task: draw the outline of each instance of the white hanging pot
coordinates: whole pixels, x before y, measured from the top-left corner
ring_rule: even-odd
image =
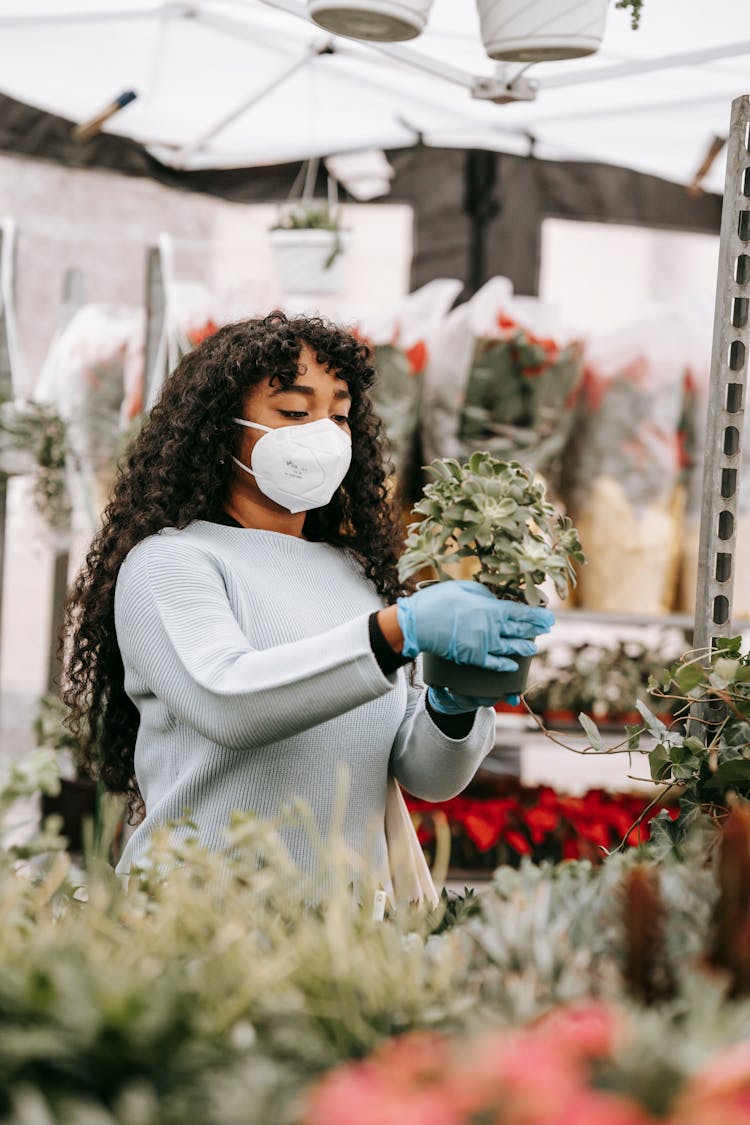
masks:
[[[591,54],[599,50],[604,34],[609,0],[477,0],[482,39],[488,56],[500,60],[528,62],[575,58]]]
[[[332,33],[357,39],[387,42],[403,41],[416,37],[424,30],[433,0],[308,0],[309,15],[316,23]]]
[[[350,236],[348,231],[331,231],[323,229],[279,229],[268,232],[274,251],[282,293],[337,293],[343,288],[345,273],[345,262]]]

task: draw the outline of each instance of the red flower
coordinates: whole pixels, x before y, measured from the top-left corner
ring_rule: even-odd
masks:
[[[521,832],[514,830],[510,830],[505,833],[504,839],[519,855],[527,855],[531,853],[531,845]]]
[[[218,329],[218,325],[210,318],[201,327],[187,331],[188,339],[191,344],[196,347],[215,333]]]
[[[405,353],[409,363],[410,374],[415,375],[420,374],[426,368],[429,356],[426,345],[423,341],[419,341],[411,347],[407,349]]]

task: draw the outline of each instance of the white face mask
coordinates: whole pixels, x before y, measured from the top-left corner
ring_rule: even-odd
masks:
[[[324,506],[329,502],[346,475],[351,461],[351,437],[328,418],[298,425],[289,425],[273,428],[235,417],[233,421],[246,427],[266,431],[253,447],[250,468],[233,456],[234,463],[254,477],[259,488],[265,495],[293,514]]]

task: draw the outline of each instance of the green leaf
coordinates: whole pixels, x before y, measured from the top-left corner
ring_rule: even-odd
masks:
[[[683,694],[687,694],[700,684],[706,684],[708,676],[706,669],[698,663],[690,663],[681,666],[674,672],[674,679]]]
[[[711,779],[705,783],[709,787],[721,787],[738,783],[745,783],[750,782],[750,761],[743,758],[736,758],[722,763],[718,766]]]
[[[730,659],[726,657],[720,657],[716,659],[712,669],[712,679],[715,677],[721,681],[726,685],[734,681],[736,675],[739,669],[739,661],[735,659]]]
[[[640,747],[640,737],[643,731],[642,726],[626,725],[625,730],[628,742],[628,748],[632,750],[638,750]]]
[[[665,724],[655,716],[641,700],[636,700],[636,707],[643,718],[649,732],[657,738],[661,738],[663,734],[668,733]]]
[[[599,752],[604,752],[606,748],[598,728],[588,715],[582,712],[578,714],[578,719],[586,734],[592,747]]]
[[[671,771],[671,763],[668,756],[667,748],[663,744],[659,744],[649,753],[649,764],[651,776],[654,781],[660,781],[670,776]]]
[[[730,638],[718,638],[716,642],[716,651],[721,652],[739,655],[741,650],[742,639],[741,635]]]

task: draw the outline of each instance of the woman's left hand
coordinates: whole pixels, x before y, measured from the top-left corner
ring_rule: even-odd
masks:
[[[430,705],[434,710],[443,714],[460,714],[475,711],[480,707],[494,707],[499,700],[491,698],[468,696],[452,692],[446,688],[430,686],[428,690],[428,698]],[[512,705],[517,705],[520,701],[520,697],[516,695],[503,696],[504,701]]]

